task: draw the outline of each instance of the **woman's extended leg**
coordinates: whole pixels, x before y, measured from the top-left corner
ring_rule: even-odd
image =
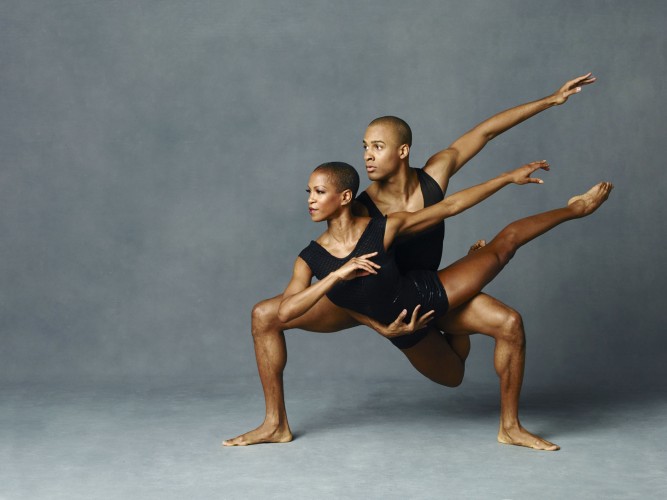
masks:
[[[569,220],[586,216],[594,212],[608,197],[613,185],[607,182],[602,182],[592,187],[588,192],[570,199],[567,206],[518,220],[505,227],[490,243],[438,272],[448,297],[450,308],[455,308],[477,295],[492,279],[496,277],[521,246],[558,225]]]

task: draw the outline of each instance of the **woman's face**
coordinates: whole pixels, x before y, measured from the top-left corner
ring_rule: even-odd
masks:
[[[329,179],[327,173],[315,171],[310,176],[308,187],[306,190],[308,194],[308,207],[311,218],[314,222],[326,220],[339,211],[342,205],[343,197],[343,193],[338,193],[336,187]]]

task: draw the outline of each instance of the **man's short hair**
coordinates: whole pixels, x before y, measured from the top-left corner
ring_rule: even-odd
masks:
[[[360,181],[359,176],[355,168],[348,164],[343,162],[329,162],[320,165],[313,170],[327,174],[331,182],[335,185],[338,192],[342,192],[347,189],[352,191],[353,198],[355,198],[359,187]]]
[[[403,120],[395,116],[383,116],[373,120],[369,125],[369,126],[381,124],[390,126],[395,132],[400,145],[406,144],[411,147],[412,143],[412,134],[410,126]]]

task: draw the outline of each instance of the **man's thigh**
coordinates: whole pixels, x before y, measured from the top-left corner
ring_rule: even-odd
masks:
[[[514,314],[514,310],[500,301],[484,293],[480,293],[467,302],[457,308],[450,311],[442,318],[438,319],[438,327],[445,332],[457,335],[468,335],[474,333],[480,333],[493,336],[506,324],[508,317]]]
[[[336,332],[359,325],[359,323],[343,309],[335,306],[326,296],[319,300],[311,309],[301,316],[295,319],[285,323],[278,320],[278,309],[282,299],[282,294],[260,303],[263,319],[280,330],[286,330],[296,328],[312,332],[325,333]]]

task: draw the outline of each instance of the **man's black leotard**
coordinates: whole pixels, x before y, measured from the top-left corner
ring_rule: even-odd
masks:
[[[395,259],[401,274],[406,274],[411,271],[422,269],[437,271],[439,267],[442,254],[445,229],[444,221],[432,228],[415,236],[397,243],[393,245]],[[438,183],[427,173],[422,169],[414,169],[417,173],[424,201],[424,207],[430,206],[442,200],[444,195]],[[427,329],[423,329],[412,334],[390,339],[393,344],[402,349],[414,346],[426,336]],[[355,199],[366,207],[371,217],[381,217],[387,214],[382,214],[368,194],[364,191]],[[420,311],[425,312],[429,310],[423,306]]]
[[[416,269],[429,269],[435,271],[439,269],[442,254],[445,229],[444,221],[436,226],[413,237],[394,244],[395,257],[399,270],[403,274]],[[413,169],[417,173],[424,200],[424,207],[430,206],[442,200],[444,195],[438,183],[428,174],[421,169]],[[382,214],[368,194],[364,191],[356,199],[367,208],[370,217],[381,217],[387,214]]]
[[[386,224],[386,217],[371,219],[352,252],[344,258],[336,258],[314,240],[299,255],[308,265],[315,276],[321,280],[354,257],[374,252],[379,254],[372,260],[381,266],[377,274],[357,278],[337,284],[326,295],[335,305],[353,310],[386,324],[393,322],[403,309],[412,312],[417,305],[421,305],[424,312],[434,310],[436,318],[445,314],[448,308],[448,302],[445,290],[436,272],[431,270],[413,270],[404,275],[400,273],[392,251],[386,252],[383,243]],[[421,331],[389,340],[398,347],[404,349],[416,344],[425,334]],[[414,340],[419,333],[419,339]]]

